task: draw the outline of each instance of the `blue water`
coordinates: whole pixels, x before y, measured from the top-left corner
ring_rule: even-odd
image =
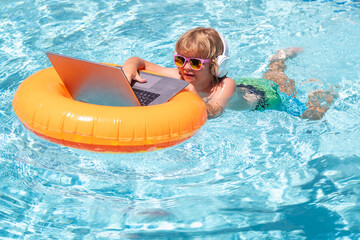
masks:
[[[254,1],[248,0],[158,1],[55,0],[19,1],[2,0],[0,4],[0,210],[0,238],[19,239],[286,239],[360,239],[360,127],[360,2],[354,0],[326,1],[274,0]],[[259,112],[227,110],[222,117],[208,121],[198,134],[183,144],[164,150],[143,154],[101,154],[76,150],[50,143],[33,135],[23,127],[12,110],[11,102],[17,87],[28,76],[51,65],[44,53],[49,51],[100,62],[122,63],[129,57],[135,55],[165,66],[172,66],[172,56],[177,38],[188,29],[199,26],[209,26],[217,29],[228,39],[232,58],[230,77],[260,77],[266,70],[268,59],[276,50],[290,46],[304,47],[304,52],[288,61],[286,74],[297,82],[298,100],[305,103],[309,92],[316,89],[337,88],[338,97],[323,119],[318,121],[303,120],[285,111],[268,110]],[[323,84],[303,84],[307,79],[318,78]]]

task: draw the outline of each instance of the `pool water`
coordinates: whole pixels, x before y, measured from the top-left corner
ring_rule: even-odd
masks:
[[[305,1],[296,0],[230,1],[217,0],[153,1],[60,0],[14,1],[5,0],[0,2],[0,182],[0,238],[21,239],[298,239],[360,239],[360,143],[360,4],[359,0]],[[50,143],[33,135],[20,123],[12,109],[11,102],[17,87],[28,76],[51,65],[44,52],[50,51],[98,62],[123,63],[129,56],[138,56],[161,65],[171,67],[174,46],[179,36],[189,29],[198,26],[208,26],[218,29],[228,40],[232,60],[229,75],[234,78],[247,77],[261,77],[266,70],[268,59],[276,50],[291,46],[303,47],[305,51],[287,62],[286,74],[296,82],[299,101],[306,103],[308,93],[313,90],[335,88],[339,96],[321,121],[306,121],[286,111],[239,111],[228,109],[220,118],[209,120],[197,135],[184,143],[168,149],[142,154],[100,154],[73,149]],[[323,84],[303,83],[312,78],[320,80]]]

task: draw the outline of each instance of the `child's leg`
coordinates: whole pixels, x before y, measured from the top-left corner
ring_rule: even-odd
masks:
[[[285,63],[286,60],[295,56],[303,50],[302,48],[296,48],[293,47],[289,48],[280,50],[270,58],[269,70],[264,74],[264,78],[274,82],[279,85],[279,91],[283,92],[290,96],[295,97],[296,91],[295,86],[295,82],[287,77],[284,72],[286,68]],[[308,109],[300,116],[303,118],[313,120],[318,120],[322,118],[325,113],[330,107],[333,102],[336,95],[335,91],[333,89],[327,90],[329,91],[320,90],[310,93],[308,97],[309,99],[307,103]],[[319,81],[315,79],[310,80],[311,81]]]
[[[302,48],[296,48],[293,47],[289,48],[280,50],[270,58],[270,63],[268,67],[269,69],[264,74],[263,78],[267,79],[276,83],[279,85],[279,91],[283,92],[288,95],[294,97],[296,97],[296,93],[295,82],[287,77],[284,72],[286,68],[285,61],[289,58],[291,58],[297,55],[297,53],[298,53],[302,52]]]
[[[325,113],[330,107],[330,106],[333,102],[336,95],[333,90],[334,89],[331,89],[327,91],[322,90],[318,90],[309,94],[309,99],[307,103],[308,109],[301,115],[301,119],[302,118],[313,120],[318,120],[322,118]]]

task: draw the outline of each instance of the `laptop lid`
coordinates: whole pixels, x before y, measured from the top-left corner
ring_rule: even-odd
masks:
[[[143,72],[140,73],[142,77],[147,79],[147,83],[134,82],[133,86],[130,85],[120,66],[116,67],[104,64],[87,61],[58,54],[47,52],[47,55],[58,74],[74,99],[76,100],[94,104],[112,106],[133,106],[161,104],[167,101],[188,85],[188,82],[182,80],[170,78]]]

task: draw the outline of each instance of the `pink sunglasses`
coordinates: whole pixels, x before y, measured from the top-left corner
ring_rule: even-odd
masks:
[[[191,69],[196,70],[201,70],[202,67],[204,63],[209,62],[211,61],[208,59],[192,58],[188,58],[178,54],[176,54],[173,56],[175,64],[177,67],[181,67],[185,66],[185,65],[188,61],[190,64]]]

